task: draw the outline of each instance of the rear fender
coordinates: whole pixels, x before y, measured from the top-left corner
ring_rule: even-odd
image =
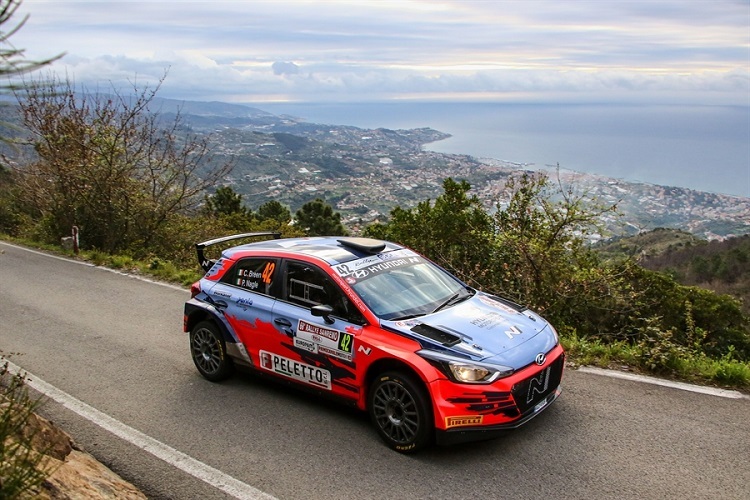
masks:
[[[185,303],[184,323],[183,332],[189,332],[198,323],[205,320],[210,321],[216,324],[226,343],[237,343],[239,340],[234,338],[228,325],[222,314],[212,306],[201,302],[195,299],[191,299]]]

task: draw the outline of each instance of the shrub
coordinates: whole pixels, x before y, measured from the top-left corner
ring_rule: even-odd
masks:
[[[29,494],[33,494],[52,471],[45,469],[44,462],[46,449],[38,450],[34,445],[35,430],[29,431],[28,423],[38,406],[39,402],[30,398],[22,375],[9,373],[7,361],[0,369],[0,498],[7,499],[20,498]]]

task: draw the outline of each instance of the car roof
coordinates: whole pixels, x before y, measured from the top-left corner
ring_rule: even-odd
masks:
[[[322,260],[330,265],[334,265],[382,253],[403,249],[403,246],[390,242],[368,238],[354,237],[328,236],[326,237],[314,237],[275,239],[256,242],[236,246],[225,250],[222,256],[232,259],[236,259],[253,255],[261,255],[264,251],[285,254],[290,257],[301,256],[311,256]]]

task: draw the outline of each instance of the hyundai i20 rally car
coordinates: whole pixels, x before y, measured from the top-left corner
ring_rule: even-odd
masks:
[[[281,239],[274,233],[250,233],[211,240],[196,245],[199,260],[207,274],[193,285],[184,309],[184,331],[189,333],[190,351],[197,370],[208,380],[219,381],[230,376],[235,366],[242,366],[345,400],[368,412],[380,436],[391,448],[404,453],[414,452],[434,442],[443,444],[487,438],[525,423],[550,405],[559,395],[565,357],[554,328],[537,314],[503,298],[475,290],[416,252],[394,243],[359,237],[328,237]],[[250,236],[274,236],[270,239],[228,248],[216,262],[204,257],[206,247]]]

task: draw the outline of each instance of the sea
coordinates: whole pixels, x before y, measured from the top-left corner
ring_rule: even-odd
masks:
[[[388,102],[384,103],[262,103],[253,106],[275,114],[287,114],[315,123],[373,128],[403,129],[427,127],[451,134],[450,138],[426,145],[425,150],[490,158],[516,163],[530,169],[554,167],[631,181],[679,187],[750,198],[750,106],[627,105],[597,104],[549,104]]]

